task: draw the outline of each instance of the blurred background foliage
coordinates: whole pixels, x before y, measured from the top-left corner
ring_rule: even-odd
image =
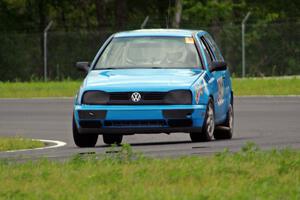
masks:
[[[247,76],[295,75],[300,73],[300,0],[294,0],[159,0],[149,0],[145,1],[135,0],[0,0],[0,81],[26,81],[43,79],[43,31],[51,19],[54,23],[48,34],[48,72],[50,79],[55,80],[83,78],[74,68],[74,62],[82,60],[91,61],[98,50],[107,37],[117,31],[139,29],[146,16],[149,16],[149,20],[145,28],[174,28],[199,29],[207,30],[216,40],[229,64],[231,72],[236,76],[241,76],[241,22],[249,10],[251,15],[246,25],[246,72]]]

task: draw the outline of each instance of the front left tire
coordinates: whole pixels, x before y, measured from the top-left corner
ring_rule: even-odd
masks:
[[[193,143],[194,142],[201,142],[210,141],[213,139],[215,127],[215,115],[214,106],[212,98],[210,98],[207,105],[205,117],[202,128],[202,131],[200,132],[194,132],[190,133],[190,137]]]
[[[80,134],[76,125],[75,119],[73,114],[72,126],[73,134],[73,139],[76,146],[81,147],[95,147],[96,144],[98,139],[98,135],[96,134]]]

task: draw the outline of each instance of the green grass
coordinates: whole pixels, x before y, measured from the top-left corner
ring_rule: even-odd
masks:
[[[46,97],[74,97],[80,86],[81,81],[63,81],[61,82],[50,82],[46,83],[42,82],[0,82],[0,98],[23,98]],[[295,77],[293,78],[249,78],[243,79],[233,78],[233,88],[235,96],[254,95],[300,95],[300,77]]]
[[[189,200],[212,199],[300,199],[300,153],[291,150],[287,150],[262,152],[249,145],[240,152],[232,154],[225,151],[216,155],[207,157],[189,157],[161,159],[138,158],[131,153],[120,153],[113,158],[99,158],[95,156],[87,158],[77,156],[69,161],[59,162],[44,160],[21,163],[0,161],[0,199],[75,199],[154,199],[176,199],[180,200],[185,199]]]
[[[45,146],[43,142],[30,139],[19,137],[2,137],[1,135],[0,140],[0,152],[3,151],[15,150],[24,149],[31,149]]]
[[[70,97],[75,96],[76,93],[80,86],[81,82],[79,81],[64,81],[60,82],[46,82],[48,83],[42,82],[0,82],[0,98],[24,98],[45,97]]]
[[[233,82],[232,82],[235,95],[239,96],[250,95],[300,95],[300,78],[298,77],[295,77],[291,78],[255,78],[237,79],[233,79]]]

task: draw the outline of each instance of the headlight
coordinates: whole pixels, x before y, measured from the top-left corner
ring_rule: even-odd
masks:
[[[164,101],[167,104],[192,104],[192,95],[190,91],[188,90],[173,90],[175,91],[171,91],[166,94]]]
[[[84,93],[82,99],[82,104],[89,104],[93,105],[102,104],[106,104],[109,100],[109,96],[106,92],[100,91],[88,91]]]

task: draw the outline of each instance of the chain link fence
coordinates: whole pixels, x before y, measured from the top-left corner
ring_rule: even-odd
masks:
[[[300,23],[293,23],[261,24],[248,24],[246,27],[245,41],[246,47],[246,76],[269,76],[300,75]],[[103,43],[113,32],[107,31],[101,31],[55,32],[55,30],[48,33],[48,79],[52,80],[75,79],[83,78],[83,74],[77,71],[74,66],[76,61],[91,61]],[[0,33],[0,81],[18,81],[43,80],[43,33]],[[241,76],[242,70],[241,33],[241,25],[228,25],[208,27],[194,26],[185,23],[181,28],[198,29],[202,29],[208,31],[214,37],[222,52],[224,57],[228,63],[232,74],[237,77]]]

